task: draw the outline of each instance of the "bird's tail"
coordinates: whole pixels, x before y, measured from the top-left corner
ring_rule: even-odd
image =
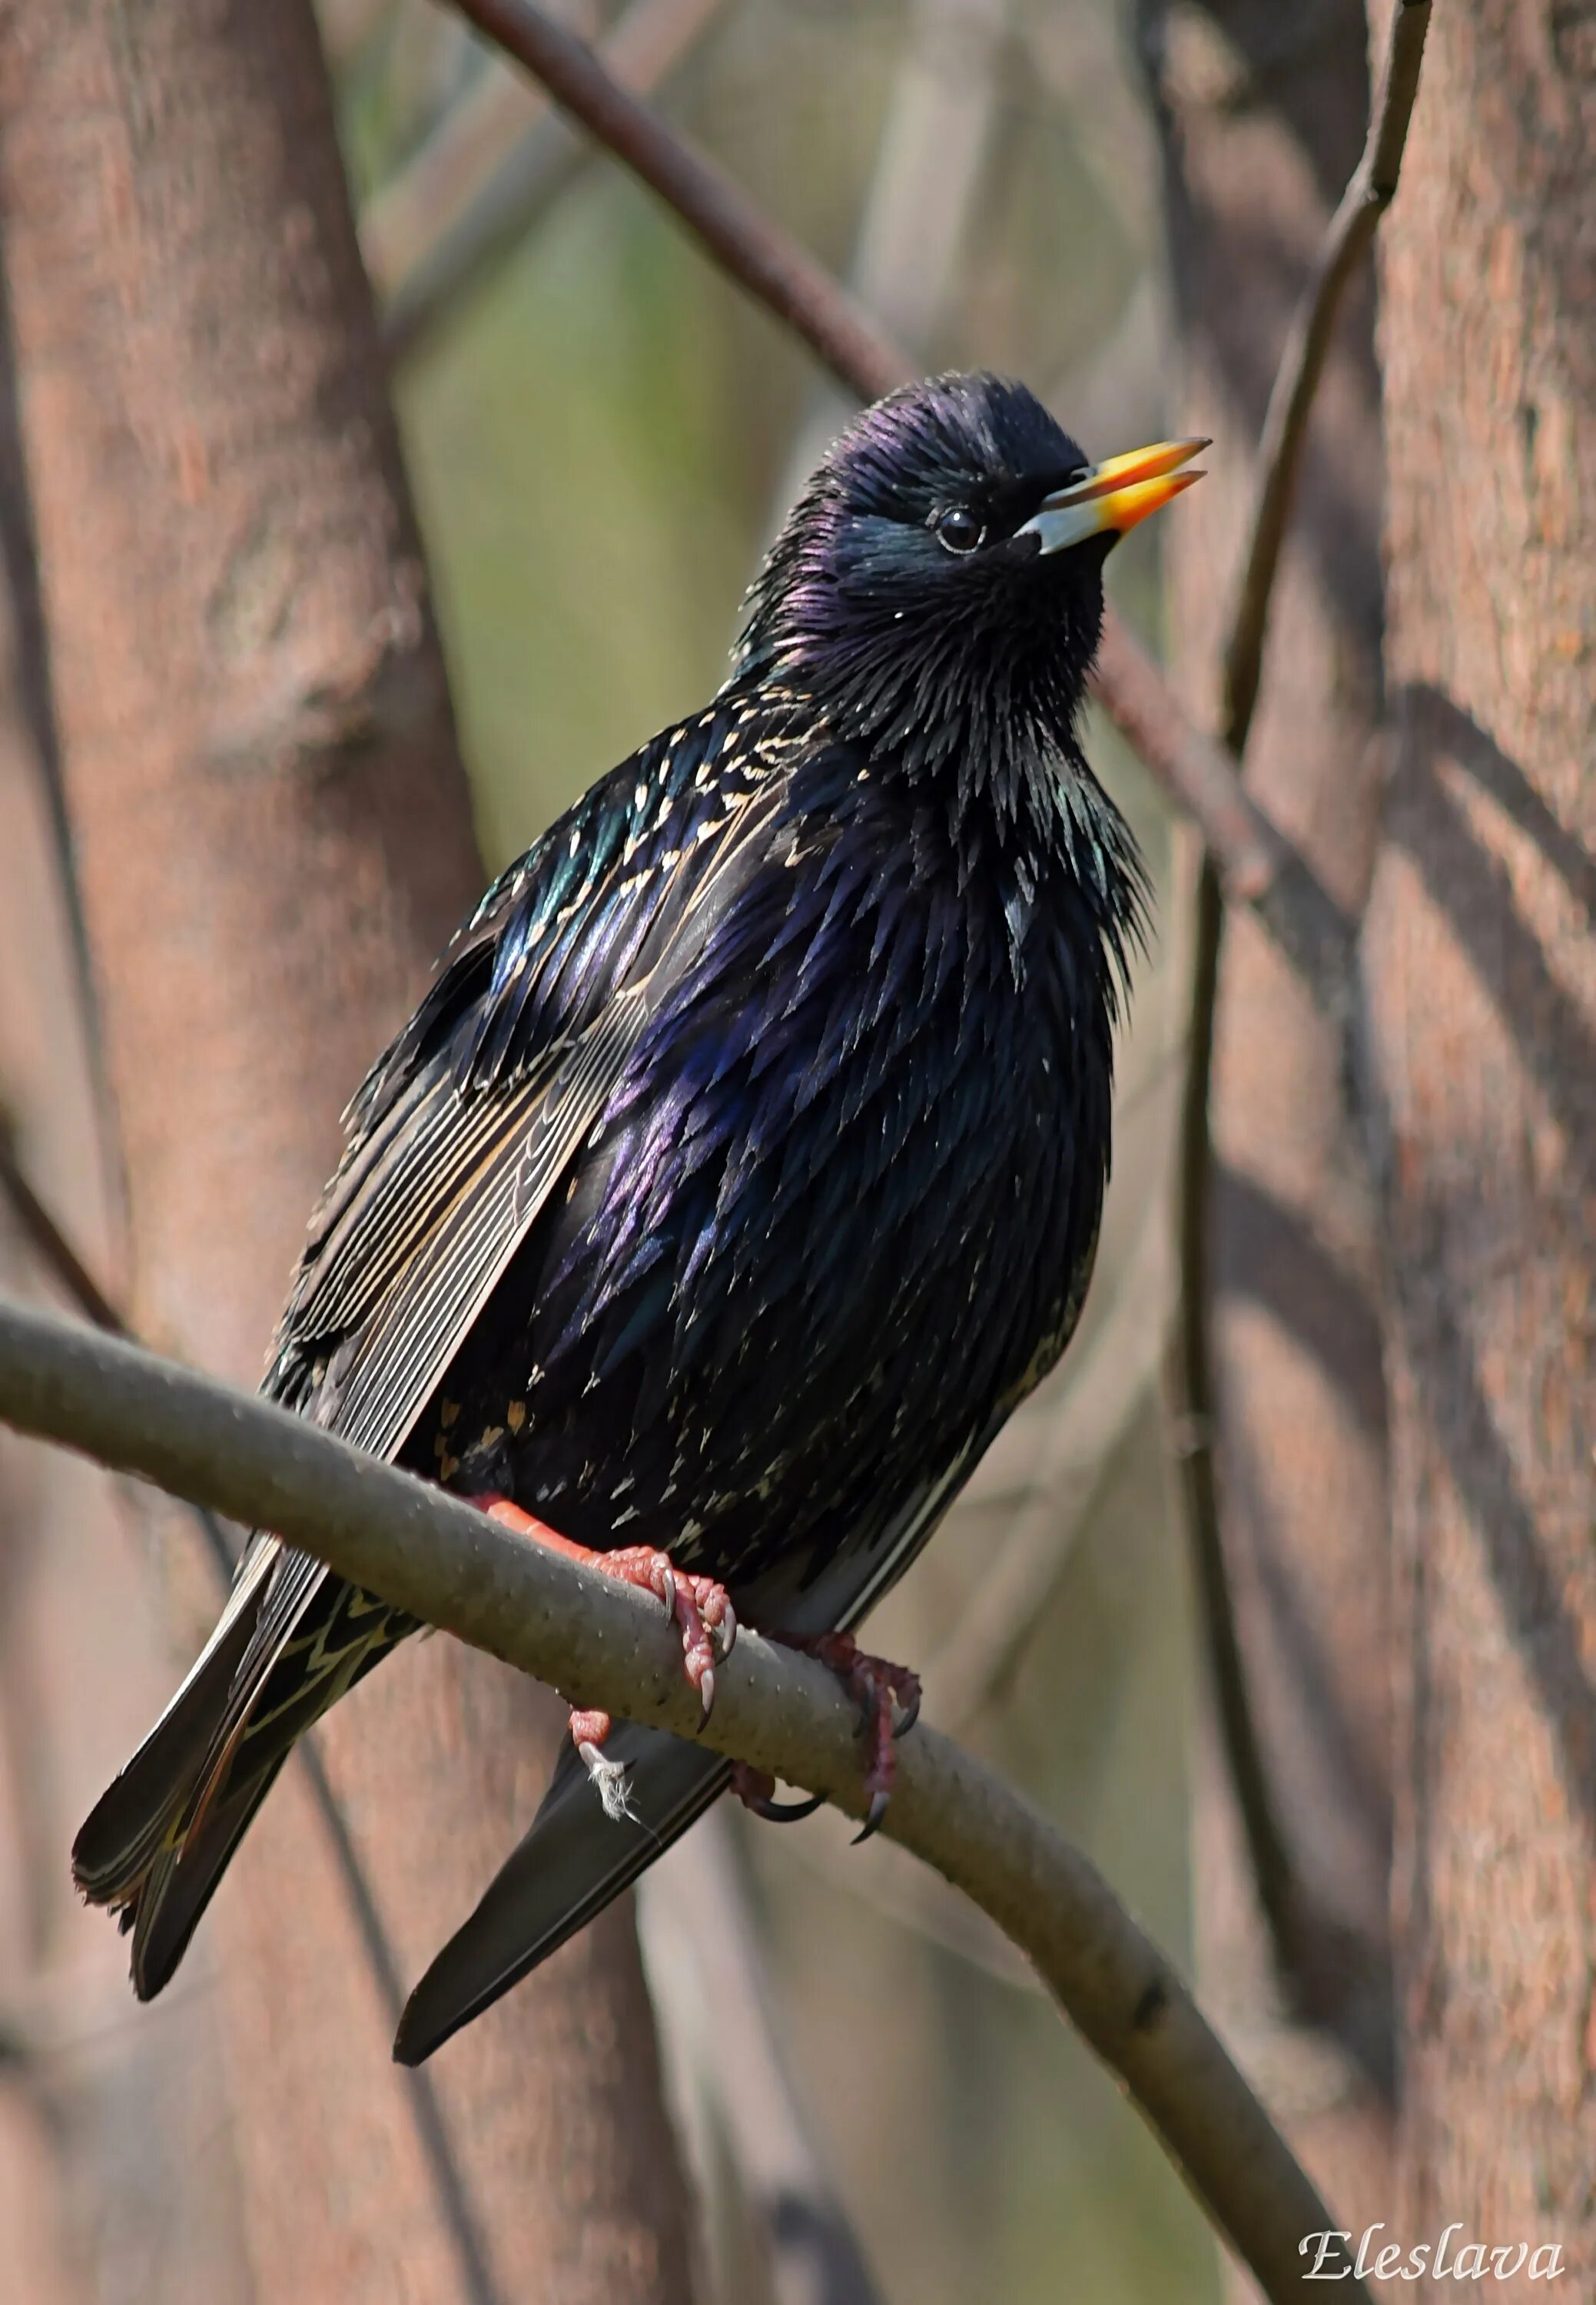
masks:
[[[396,2038],[393,2054],[405,2065],[419,2065],[455,2031],[478,2015],[609,1903],[679,1836],[725,1788],[731,1766],[721,1756],[657,1730],[618,1722],[605,1745],[605,1757],[627,1765],[626,1816],[615,1821],[608,1814],[575,1748],[567,1748],[532,1826],[486,1891],[472,1915],[440,1952],[408,1999]]]
[[[410,1627],[299,1556],[258,1537],[210,1640],[158,1723],[95,1807],[77,1835],[72,1856],[74,1881],[88,1901],[118,1910],[123,1929],[132,1933],[131,1976],[139,1999],[150,2000],[169,1981],[235,1850],[298,1736]]]

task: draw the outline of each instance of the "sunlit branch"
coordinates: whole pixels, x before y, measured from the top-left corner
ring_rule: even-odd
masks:
[[[405,1996],[397,1961],[347,1820],[312,1737],[304,1737],[294,1748],[341,1875],[364,1956],[390,2026],[397,2026]],[[418,2135],[457,2260],[466,2305],[501,2305],[437,2095],[428,2073],[418,2070],[409,2073],[411,2101]],[[68,1297],[98,1329],[121,1340],[134,1342],[125,1318],[96,1281],[86,1263],[18,1163],[11,1135],[0,1114],[0,1185],[38,1258]],[[236,1558],[235,1547],[220,1518],[201,1502],[182,1497],[195,1522],[221,1591],[230,1583]],[[4,2062],[4,2027],[0,2025],[0,2064]]]
[[[0,1303],[0,1419],[246,1524],[270,1527],[362,1587],[558,1687],[568,1698],[666,1728],[820,1793],[853,1816],[864,1813],[856,1714],[841,1684],[816,1662],[747,1634],[719,1671],[716,1709],[706,1722],[681,1669],[680,1642],[650,1599],[514,1534],[458,1500],[354,1450],[306,1421],[103,1334],[13,1304]],[[1118,1904],[1101,1875],[1024,1799],[946,1739],[923,1726],[903,1741],[885,1832],[968,1893],[1029,1957],[1096,2052],[1121,2078],[1190,2185],[1275,2304],[1303,2296],[1300,2237],[1330,2229],[1327,2212],[1172,1967]]]

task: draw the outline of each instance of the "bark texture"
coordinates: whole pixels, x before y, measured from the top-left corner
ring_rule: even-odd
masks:
[[[1238,908],[1227,920],[1222,955],[1211,1110],[1216,1165],[1211,1258],[1224,1552],[1246,1675],[1279,1823],[1301,1888],[1303,1925],[1279,2002],[1236,1812],[1211,1735],[1199,1744],[1197,1915],[1203,1983],[1344,2222],[1378,2214],[1389,2139],[1388,1884],[1390,1803],[1386,1465],[1372,1206],[1336,1034],[1259,927]],[[1283,340],[1334,207],[1362,148],[1369,106],[1361,0],[1325,0],[1287,12],[1262,0],[1217,0],[1207,8],[1144,0],[1140,29],[1163,148],[1173,295],[1182,360],[1173,430],[1214,435],[1214,475],[1165,532],[1173,657],[1188,699],[1208,726],[1220,719],[1219,670],[1250,506],[1256,447]],[[1375,728],[1379,686],[1378,422],[1368,288],[1353,291],[1311,421],[1293,525],[1274,596],[1264,678],[1245,762],[1250,787],[1353,916],[1366,889],[1378,817]],[[1344,2054],[1292,2023],[1325,2029]]]
[[[1373,1071],[1382,1107],[1391,1261],[1390,1348],[1395,1515],[1403,1625],[1398,1890],[1406,2223],[1421,2237],[1455,2219],[1486,2243],[1561,2242],[1570,2294],[1596,2294],[1596,244],[1590,157],[1596,146],[1596,8],[1547,0],[1481,0],[1436,10],[1404,180],[1382,245],[1382,340],[1389,478],[1387,685],[1402,736],[1366,940]],[[1543,2294],[1489,2280],[1444,2284],[1447,2296]]]
[[[126,1191],[132,1312],[148,1336],[235,1380],[256,1377],[305,1219],[337,1151],[338,1111],[481,882],[442,668],[389,419],[309,0],[11,0],[0,19],[0,180],[15,352],[64,772]],[[388,2063],[389,2023],[303,1782],[290,1770],[252,1832],[211,1917],[248,2255],[257,2301],[550,2297],[675,2304],[687,2294],[684,2228],[629,1913],[616,1913],[440,2056],[437,2075],[454,2170],[425,2152],[413,2085]],[[405,1978],[464,1911],[529,1814],[559,1731],[555,1707],[519,1678],[439,1640],[390,1663],[337,1715],[326,1746]],[[185,1529],[173,1522],[164,1551],[185,1647],[213,1605]]]
[[[238,2241],[239,2203],[206,1947],[201,1949],[190,1987],[130,2028],[124,1947],[75,1898],[63,1856],[82,1813],[170,1692],[156,1595],[103,1475],[0,1435],[0,2296],[12,2305],[139,2305],[154,2294],[174,2305],[250,2305]],[[0,1123],[99,1270],[107,1251],[102,1174],[72,955],[38,756],[9,617],[0,620]],[[31,1247],[0,1196],[0,1284],[7,1293],[53,1302]],[[0,515],[11,532],[15,475],[0,459]]]

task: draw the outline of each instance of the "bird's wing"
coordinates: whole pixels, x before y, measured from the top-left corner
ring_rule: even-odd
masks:
[[[491,2005],[637,1878],[724,1791],[732,1765],[720,1755],[656,1728],[619,1722],[605,1744],[605,1756],[627,1767],[627,1815],[612,1820],[574,1748],[565,1750],[532,1825],[489,1886],[471,1915],[437,1954],[405,2006],[393,2052],[399,2063],[419,2065],[451,2035]],[[873,1546],[851,1552],[845,1548],[827,1570],[801,1594],[772,1581],[748,1596],[748,1619],[767,1629],[806,1633],[855,1627],[928,1540],[990,1437],[983,1433],[915,1496]]]
[[[372,1072],[351,1109],[354,1135],[317,1218],[282,1323],[267,1389],[298,1404],[351,1443],[385,1459],[396,1455],[555,1185],[593,1127],[649,1018],[764,856],[783,799],[779,779],[703,775],[736,732],[737,706],[721,706],[663,736],[600,783],[491,889],[446,957],[432,991]],[[217,1739],[220,1752],[255,1706],[263,1680],[286,1651],[329,1573],[308,1556],[282,1548]],[[363,1648],[383,1635],[381,1626],[360,1620],[346,1629]],[[337,1665],[317,1628],[317,1669]]]
[[[265,1383],[268,1393],[380,1457],[393,1457],[571,1156],[593,1126],[654,1003],[702,943],[746,871],[755,869],[781,798],[744,727],[745,708],[726,702],[661,737],[598,785],[493,887],[450,948],[431,989],[351,1105],[349,1148],[312,1226]],[[80,1883],[95,1900],[125,1907],[135,1931],[134,1971],[141,1992],[156,1991],[175,1963],[234,1845],[295,1736],[410,1626],[268,1533],[257,1532],[245,1552],[227,1609],[172,1706],[86,1822],[73,1854]],[[704,773],[727,749],[744,765],[737,775]]]

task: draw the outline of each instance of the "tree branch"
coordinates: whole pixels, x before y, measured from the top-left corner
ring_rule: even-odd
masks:
[[[296,1751],[346,1891],[363,1950],[389,2023],[396,2027],[405,1999],[397,1963],[373,1890],[312,1733],[299,1739]],[[456,2257],[466,2305],[502,2305],[472,2204],[434,2086],[425,2071],[412,2070],[410,2095],[419,2140]],[[0,1109],[0,1184],[38,1258],[92,1323],[110,1337],[134,1343],[126,1320],[97,1283],[81,1256],[36,1192],[17,1160],[8,1116]],[[184,1498],[224,1594],[236,1566],[236,1552],[221,1519],[200,1501]]]
[[[1345,1946],[1326,1946],[1321,1917],[1305,1906],[1294,1859],[1278,1817],[1252,1712],[1225,1560],[1215,1451],[1219,1409],[1210,1339],[1211,1294],[1208,1266],[1213,1166],[1209,1104],[1225,897],[1232,893],[1211,846],[1199,874],[1195,914],[1189,1067],[1181,1118],[1177,1228],[1182,1279],[1180,1306],[1169,1369],[1171,1408],[1179,1444],[1199,1603],[1222,1739],[1263,1914],[1285,1976],[1309,1977],[1349,1956]],[[1374,103],[1363,156],[1328,226],[1319,261],[1294,316],[1273,388],[1259,447],[1260,478],[1248,551],[1225,654],[1225,742],[1233,764],[1243,755],[1259,692],[1267,613],[1308,419],[1327,358],[1341,295],[1395,191],[1418,82],[1430,0],[1395,0],[1384,81]],[[1291,929],[1319,934],[1312,906],[1291,906]],[[1336,979],[1347,1000],[1351,974],[1340,968]],[[1336,1018],[1344,1032],[1351,1019],[1344,1005]],[[1350,951],[1350,923],[1337,930]]]
[[[38,1196],[17,1159],[13,1127],[9,1114],[0,1106],[0,1185],[26,1238],[38,1257],[55,1277],[90,1322],[112,1334],[127,1336],[126,1326],[73,1246]]]
[[[412,161],[367,204],[359,222],[363,254],[382,300],[381,335],[390,361],[405,360],[481,282],[496,260],[507,254],[593,157],[594,148],[552,112],[544,89],[496,72],[456,106]],[[726,0],[636,0],[597,51],[621,87],[645,95],[677,71],[711,28]]]
[[[679,1641],[650,1599],[518,1537],[458,1500],[357,1451],[294,1416],[115,1340],[0,1300],[0,1419],[243,1522],[266,1527],[392,1603],[558,1687],[569,1698],[669,1729],[821,1793],[853,1816],[863,1813],[856,1713],[836,1679],[813,1661],[747,1634],[719,1673],[716,1711],[706,1723],[680,1668]],[[1199,2200],[1254,2274],[1271,2305],[1305,2298],[1302,2236],[1331,2229],[1328,2214],[1170,1965],[1127,1916],[1095,1869],[1022,1798],[927,1727],[905,1740],[885,1832],[973,1897],[1030,1958],[1099,2056],[1120,2075]]]
[[[914,364],[831,275],[756,206],[723,170],[619,86],[585,44],[528,0],[456,0],[463,13],[542,81],[553,98],[670,207],[726,272],[797,332],[852,393],[871,401],[914,375]],[[1292,845],[1245,794],[1225,749],[1194,726],[1150,658],[1111,611],[1094,677],[1103,707],[1177,805],[1196,821],[1231,898],[1250,905],[1322,1004],[1342,1015],[1351,934],[1338,911]]]
[[[914,375],[913,367],[832,276],[796,242],[762,217],[728,174],[619,85],[585,42],[527,0],[456,0],[463,14],[541,81],[553,98],[670,207],[726,271],[807,341],[822,360],[853,389],[873,400]]]
[[[1308,420],[1327,356],[1342,295],[1354,270],[1370,247],[1380,218],[1395,193],[1418,86],[1431,0],[1395,0],[1381,88],[1375,102],[1365,150],[1328,227],[1315,274],[1297,308],[1274,381],[1259,448],[1259,481],[1250,525],[1250,543],[1237,591],[1225,660],[1225,731],[1226,744],[1239,756],[1243,751],[1258,693],[1270,599],[1285,533]]]

